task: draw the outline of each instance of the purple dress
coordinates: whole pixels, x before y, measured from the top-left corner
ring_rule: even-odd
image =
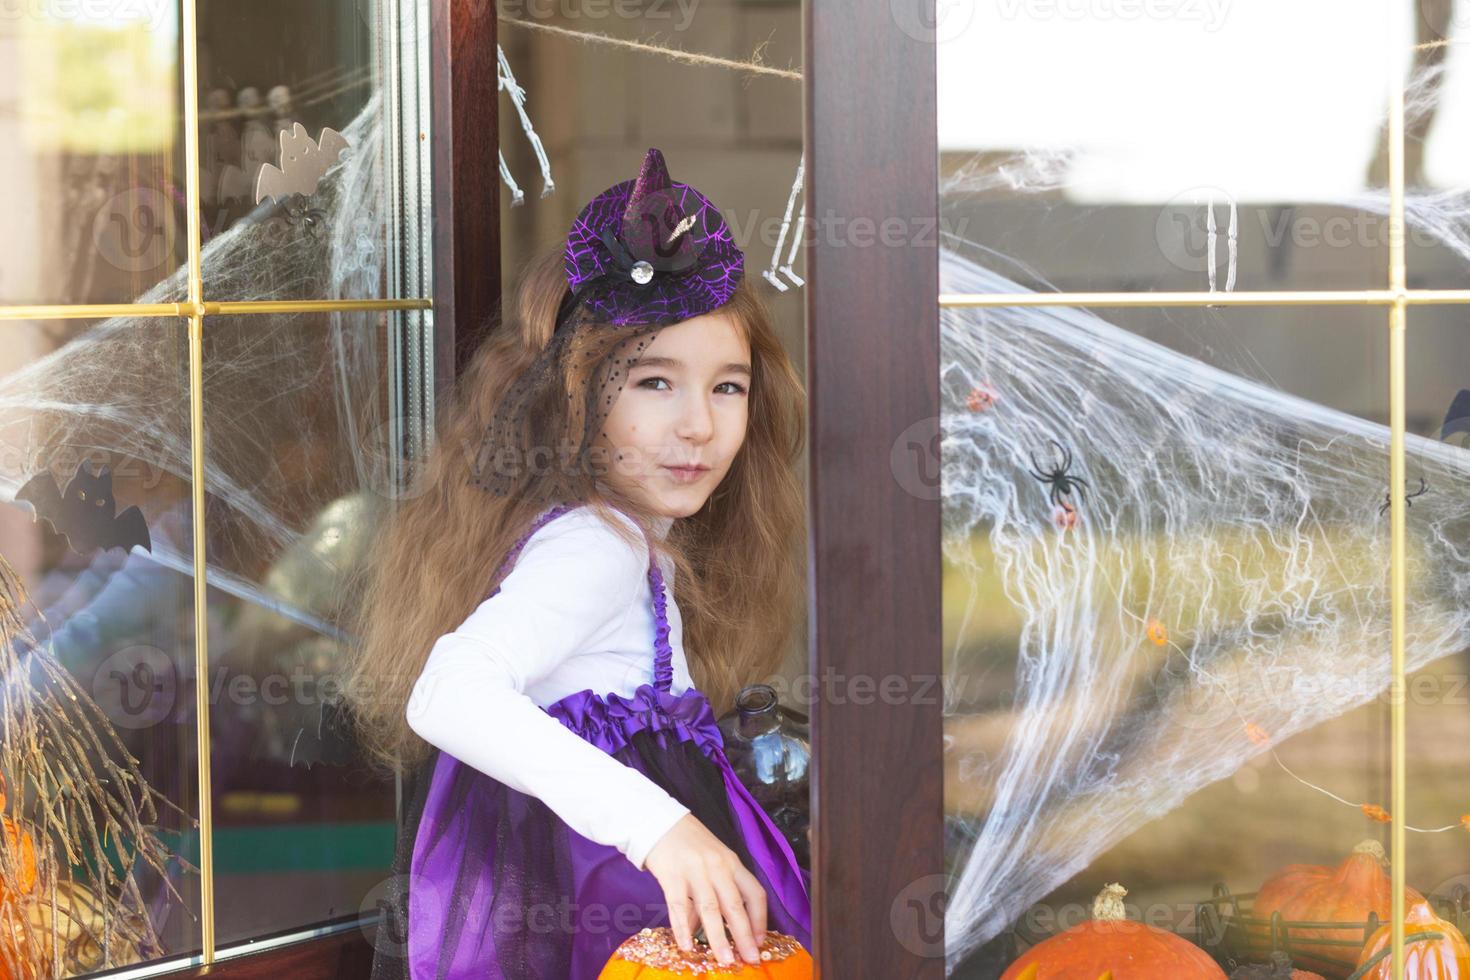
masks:
[[[652,873],[638,870],[620,851],[574,832],[539,799],[519,792],[436,748],[410,788],[391,879],[379,907],[385,912],[376,942],[372,980],[594,980],[619,944],[642,928],[670,924],[662,890]],[[640,685],[631,697],[581,690],[543,709],[584,739],[646,775],[683,804],[744,863],[766,890],[768,929],[793,935],[810,950],[809,878],[778,829],[731,770],[711,705],[693,686],[676,696],[670,692],[673,673],[663,576],[651,553],[648,572],[657,629],[652,644],[653,682]],[[506,557],[509,566],[534,531],[572,508],[561,504],[542,514]]]

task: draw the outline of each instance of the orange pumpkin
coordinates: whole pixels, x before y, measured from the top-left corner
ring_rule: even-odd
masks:
[[[1277,911],[1286,922],[1344,923],[1344,929],[1288,927],[1288,943],[1294,959],[1330,977],[1344,978],[1352,971],[1353,949],[1363,938],[1363,929],[1350,924],[1365,923],[1374,912],[1382,921],[1391,917],[1391,879],[1384,869],[1386,856],[1381,843],[1368,839],[1355,847],[1350,855],[1336,867],[1294,864],[1287,866],[1262,885],[1255,898],[1250,917],[1268,921]],[[1425,900],[1416,890],[1406,887],[1406,906]],[[1257,940],[1266,940],[1265,924],[1251,929]],[[1334,939],[1350,944],[1345,946],[1320,945]]]
[[[734,963],[727,966],[718,962],[711,947],[697,941],[690,952],[679,949],[671,927],[646,927],[622,943],[599,974],[599,980],[656,980],[667,977],[687,980],[691,976],[709,975],[724,980],[755,980],[759,978],[783,978],[787,980],[811,980],[814,974],[813,962],[809,954],[793,936],[768,930],[759,948],[762,960],[759,965],[746,963],[737,953]]]
[[[37,865],[34,839],[20,824],[7,816],[0,816],[0,827],[3,831],[4,845],[22,894],[29,894],[34,888],[37,876]],[[34,980],[33,958],[27,950],[23,927],[14,920],[14,908],[6,908],[3,915],[11,922],[12,936],[9,942],[2,941],[11,956],[20,958],[19,970],[11,970],[5,953],[0,953],[0,980]],[[4,809],[8,801],[6,781],[0,775],[0,812]],[[0,881],[0,902],[9,907],[13,899]],[[39,904],[35,902],[24,902],[27,910]]]
[[[1410,907],[1404,915],[1405,946],[1403,980],[1462,980],[1470,977],[1470,944],[1454,925],[1438,917],[1427,902],[1421,900]],[[1378,928],[1364,946],[1357,962],[1360,970],[1382,952],[1382,956],[1370,970],[1362,975],[1362,980],[1391,980],[1392,958],[1389,949],[1392,931],[1390,923]],[[1443,938],[1427,938],[1414,942],[1412,937],[1428,933],[1441,934]]]
[[[1000,980],[1098,980],[1102,977],[1116,975],[1117,980],[1225,980],[1226,974],[1203,950],[1173,933],[1143,923],[1127,920],[1122,900],[1127,891],[1119,884],[1108,884],[1094,901],[1092,918],[1036,944],[1008,967]]]
[[[26,923],[12,922],[12,949],[28,950],[31,942],[39,943],[26,957],[27,968],[19,974],[9,974],[0,955],[0,980],[40,980],[44,978],[88,975],[103,968],[105,958],[108,966],[115,967],[138,964],[144,961],[143,953],[131,938],[146,933],[146,925],[134,910],[117,908],[115,902],[106,900],[81,883],[65,879],[55,882],[54,891],[47,889],[46,898],[25,902]],[[60,957],[62,971],[54,974],[50,968],[54,957]],[[102,947],[103,940],[109,940],[108,954],[104,957]]]
[[[0,824],[3,828],[6,847],[15,866],[22,893],[29,893],[34,886],[36,875],[36,860],[34,842],[31,836],[9,817],[0,816]],[[3,776],[0,776],[0,811],[4,810],[8,800],[8,785]],[[5,893],[0,889],[0,897]]]
[[[0,953],[0,980],[35,980],[33,961],[38,962],[31,954],[21,927],[12,920],[17,915],[26,916],[29,909],[42,903],[22,898],[18,901],[0,882],[0,906],[4,907],[3,913],[7,921],[12,921],[12,941],[5,944],[11,955],[21,959],[20,968],[12,971],[4,953]],[[22,895],[27,895],[34,889],[37,877],[36,853],[33,838],[19,823],[7,817],[0,817],[9,861],[12,863]]]
[[[19,824],[8,817],[0,817],[0,821],[3,825],[5,844],[10,855],[10,859],[15,865],[22,893],[30,893],[36,881],[37,870],[34,840]]]

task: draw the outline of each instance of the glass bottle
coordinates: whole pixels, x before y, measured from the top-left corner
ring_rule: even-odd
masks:
[[[775,689],[767,684],[759,683],[746,686],[737,695],[734,708],[719,719],[726,755],[735,773],[785,836],[802,868],[810,871],[810,843],[808,839],[810,812],[808,774],[811,754],[809,720],[807,715],[779,704]]]

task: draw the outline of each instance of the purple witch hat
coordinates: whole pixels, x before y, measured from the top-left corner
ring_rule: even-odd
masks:
[[[593,317],[615,325],[666,324],[707,313],[729,301],[743,275],[743,257],[718,209],[697,189],[670,179],[661,150],[648,148],[638,178],[613,185],[590,201],[577,216],[565,243],[565,269],[570,292]]]
[[[698,189],[671,181],[661,151],[649,148],[638,177],[614,185],[591,200],[579,213],[565,241],[564,258],[567,286],[551,338],[502,399],[484,437],[470,482],[501,497],[521,489],[562,499],[579,499],[587,474],[596,468],[587,463],[589,452],[637,357],[650,345],[663,326],[714,311],[732,298],[742,278],[744,257],[717,208]],[[583,365],[588,382],[581,403],[564,414],[550,410],[555,399],[572,397],[563,389],[567,351],[578,349],[572,338],[601,339],[603,334],[615,335],[596,365]],[[577,449],[568,466],[545,474],[521,461],[535,458],[541,447],[567,445]]]

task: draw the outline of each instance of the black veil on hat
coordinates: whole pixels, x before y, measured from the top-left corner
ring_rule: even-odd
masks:
[[[628,369],[663,326],[711,312],[730,300],[743,275],[743,255],[716,206],[693,186],[671,181],[661,151],[649,148],[637,178],[615,184],[589,201],[577,216],[565,241],[564,260],[567,284],[550,342],[503,396],[477,455],[471,483],[502,497],[511,492],[532,472],[548,468],[565,478],[542,484],[549,493],[556,493],[568,477],[587,471],[589,450],[624,383]],[[552,399],[572,400],[563,380],[570,374],[586,374],[586,402],[559,413]]]

